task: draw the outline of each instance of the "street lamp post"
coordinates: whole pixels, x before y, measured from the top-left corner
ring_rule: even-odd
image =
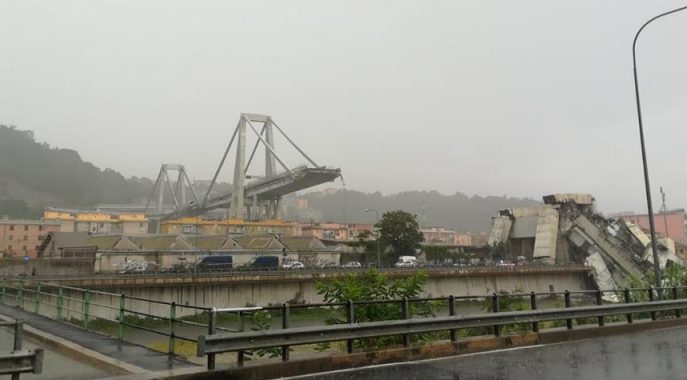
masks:
[[[381,270],[381,263],[380,246],[380,242],[381,232],[378,232],[376,240],[377,240],[377,253],[378,269]],[[370,211],[374,211],[376,218],[376,223],[379,224],[379,215],[377,210],[373,208],[368,208],[364,210],[364,212],[369,213]]]
[[[661,288],[661,274],[656,241],[656,236],[653,215],[653,210],[651,194],[648,168],[643,128],[643,124],[640,100],[638,80],[636,56],[636,44],[640,34],[648,24],[659,18],[687,9],[687,5],[679,8],[666,12],[660,14],[648,20],[640,27],[635,36],[632,47],[633,62],[635,90],[639,130],[643,167],[644,178],[650,229],[651,241],[651,245],[653,256],[655,276],[655,287]]]

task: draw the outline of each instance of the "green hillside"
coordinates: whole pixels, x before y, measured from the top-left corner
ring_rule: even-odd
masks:
[[[23,131],[10,126],[0,125],[0,217],[7,216],[14,218],[39,216],[43,207],[47,204],[68,207],[88,207],[100,203],[135,202],[146,198],[153,184],[150,179],[133,177],[127,179],[119,173],[111,169],[102,170],[90,163],[83,161],[75,150],[52,148],[46,143],[36,142],[32,131]]]

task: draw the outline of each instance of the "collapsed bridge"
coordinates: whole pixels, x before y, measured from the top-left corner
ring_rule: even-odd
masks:
[[[214,176],[203,196],[199,197],[182,165],[163,164],[155,184],[146,204],[145,211],[151,219],[165,219],[200,215],[214,209],[229,208],[228,217],[238,219],[280,219],[281,199],[285,195],[332,181],[341,176],[341,170],[318,165],[279,127],[269,115],[242,113],[221,159]],[[233,179],[230,190],[214,196],[212,192],[217,184],[220,173],[226,161],[230,151],[235,146],[236,150]],[[308,164],[291,167],[287,166],[283,158],[277,152],[275,145],[275,129]],[[264,150],[264,171],[259,175],[247,174],[260,147]],[[249,131],[257,138],[248,157],[247,155],[247,136]],[[179,172],[176,181],[171,181],[168,173],[171,169]],[[171,197],[172,205],[165,205],[165,195]],[[190,201],[186,201],[188,193],[193,196]],[[260,131],[255,127],[261,125]]]

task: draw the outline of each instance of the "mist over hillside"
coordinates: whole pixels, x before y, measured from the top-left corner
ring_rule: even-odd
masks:
[[[536,206],[542,203],[533,199],[514,198],[505,196],[468,196],[459,192],[452,195],[445,195],[435,191],[409,191],[388,195],[383,195],[379,192],[367,193],[351,190],[333,190],[303,194],[299,198],[307,199],[310,208],[321,211],[322,221],[351,222],[366,222],[371,223],[375,221],[375,212],[365,213],[364,209],[377,209],[381,216],[386,211],[401,209],[416,214],[421,225],[428,226],[441,226],[454,228],[460,231],[479,232],[485,232],[489,230],[491,223],[491,217],[501,209],[510,207],[515,208]]]
[[[147,196],[153,184],[149,178],[132,177],[127,179],[117,171],[107,168],[102,170],[90,163],[83,161],[76,150],[55,148],[45,143],[36,142],[32,131],[23,131],[10,126],[0,125],[0,217],[7,216],[14,218],[39,217],[43,207],[47,205],[70,207],[88,207],[100,203],[117,203],[140,202]]]
[[[7,216],[11,218],[39,218],[45,206],[72,207],[92,207],[100,203],[142,203],[149,196],[154,180],[143,177],[126,177],[111,168],[101,169],[82,159],[76,150],[52,147],[48,144],[36,142],[33,132],[20,130],[14,127],[0,125],[0,218]],[[290,212],[286,216],[291,219],[345,222],[375,222],[375,213],[364,213],[365,208],[376,208],[381,215],[384,211],[400,209],[416,214],[420,223],[429,226],[444,226],[463,231],[479,232],[488,230],[491,216],[500,209],[508,207],[525,207],[539,204],[536,200],[491,196],[470,196],[460,193],[444,195],[434,191],[410,191],[389,195],[378,193],[365,193],[353,190],[328,190],[321,192],[315,192],[291,197],[307,199],[314,218],[299,216]],[[213,190],[213,196],[231,189],[228,183],[218,183]],[[204,195],[210,181],[196,181],[195,186],[198,193]]]

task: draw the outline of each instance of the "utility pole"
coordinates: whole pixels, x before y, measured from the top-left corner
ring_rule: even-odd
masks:
[[[653,209],[651,196],[649,175],[643,128],[643,124],[639,89],[636,56],[636,47],[637,41],[641,33],[648,24],[660,18],[680,11],[687,10],[687,6],[683,6],[657,15],[645,22],[638,30],[634,38],[632,46],[632,51],[634,78],[635,91],[639,130],[643,168],[645,187],[649,220],[649,224],[651,237],[651,244],[653,256],[655,277],[655,286],[660,289],[662,285],[660,265],[658,257],[658,252],[656,239],[655,226],[653,216]]]

